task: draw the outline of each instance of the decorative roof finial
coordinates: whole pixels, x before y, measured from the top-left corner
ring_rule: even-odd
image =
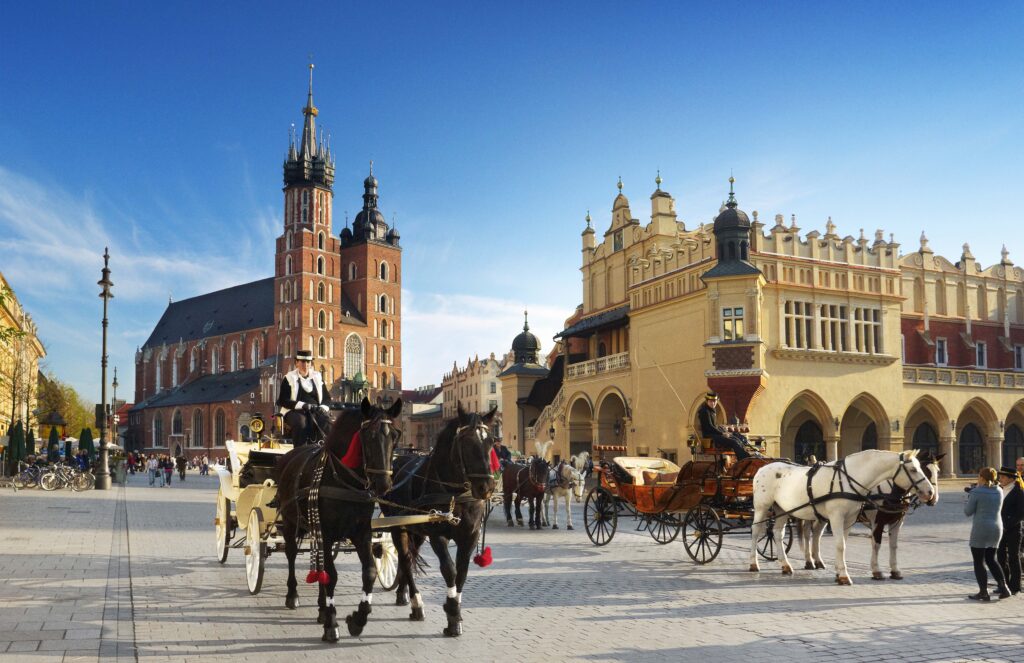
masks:
[[[835,234],[836,226],[829,215],[826,224],[826,235],[830,236]]]
[[[663,180],[660,176],[660,169],[657,170],[657,175],[655,179],[657,190],[661,191],[660,190],[660,186]]]
[[[623,187],[621,176],[618,177],[617,187],[619,191],[620,195],[621,194]]]
[[[528,311],[524,309],[524,325],[523,329],[525,331],[529,331],[528,320]]]
[[[591,229],[591,220],[592,222],[591,215],[589,209],[588,210],[585,218],[588,230],[590,227]]]
[[[729,197],[727,201],[726,206],[731,207],[735,207],[737,204],[735,197],[733,187],[735,180],[731,173],[729,180],[730,188]]]
[[[369,163],[369,172],[370,176],[373,176],[373,160],[371,159]]]
[[[1001,261],[1004,265],[1009,263],[1009,252],[1004,243],[1001,250]]]
[[[928,243],[929,241],[924,231],[922,231],[920,238],[920,249],[923,251],[929,249]]]
[[[349,214],[347,210],[345,210],[344,213],[345,223],[345,227],[348,228],[349,224]]]

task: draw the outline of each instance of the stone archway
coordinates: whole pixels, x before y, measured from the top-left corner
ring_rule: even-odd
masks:
[[[621,446],[626,443],[626,408],[625,403],[618,391],[610,391],[599,401],[597,413],[597,438],[599,444]]]
[[[1006,417],[1004,436],[1002,447],[1001,462],[1002,466],[1014,467],[1017,458],[1024,457],[1024,399],[1015,404]]]
[[[793,399],[785,410],[781,420],[780,433],[780,456],[801,462],[801,446],[810,446],[825,452],[821,456],[814,454],[819,461],[834,460],[838,451],[838,441],[836,427],[831,411],[820,396],[810,391],[803,391]],[[814,426],[805,426],[810,421]],[[820,436],[821,446],[817,441]]]
[[[862,393],[851,402],[841,418],[838,456],[843,457],[870,448],[879,448],[888,450],[890,438],[887,414],[878,401],[871,395]]]
[[[998,420],[990,404],[980,398],[975,398],[968,402],[961,411],[956,420],[956,451],[957,461],[954,467],[957,472],[964,475],[973,475],[982,467],[993,464],[998,460],[1001,437],[998,433]]]
[[[593,454],[593,422],[594,418],[592,406],[585,397],[578,397],[571,404],[567,411],[567,428],[569,444],[569,455],[575,455],[583,451]]]
[[[949,416],[944,407],[933,397],[927,395],[920,398],[911,405],[904,420],[904,450],[919,449],[923,451],[930,450],[935,454],[946,454],[941,463],[941,477],[953,477],[958,470],[955,461],[955,448]]]

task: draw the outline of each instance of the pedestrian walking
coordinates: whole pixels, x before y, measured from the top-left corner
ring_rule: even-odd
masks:
[[[209,470],[209,463],[208,456],[204,455],[201,461],[201,476],[208,476]]]
[[[147,461],[147,465],[146,466],[149,473],[149,485],[154,486],[158,479],[161,487],[164,485],[162,473],[160,469],[159,462],[155,455],[151,455]]]
[[[174,464],[172,460],[168,454],[163,457],[163,470],[167,487],[170,487],[174,470]]]
[[[998,480],[1004,494],[1004,498],[1001,513],[1003,532],[998,548],[997,557],[1006,579],[1007,587],[1011,594],[1018,594],[1021,590],[1021,547],[1022,525],[1024,521],[1024,480],[1014,468],[1002,467],[998,473]]]
[[[968,596],[970,600],[990,601],[986,565],[997,584],[998,596],[1001,599],[1010,597],[1002,570],[996,562],[996,551],[1002,535],[1002,523],[1000,513],[1004,496],[1002,491],[996,487],[996,469],[989,467],[981,468],[976,485],[970,490],[964,509],[965,515],[972,516],[972,525],[969,543],[973,559],[975,576],[979,587],[979,592]]]
[[[188,461],[184,456],[179,456],[176,460],[176,464],[179,475],[180,481],[183,482],[185,481],[186,469]]]

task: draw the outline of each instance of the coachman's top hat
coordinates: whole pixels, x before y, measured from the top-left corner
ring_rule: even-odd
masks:
[[[298,350],[295,357],[296,361],[307,361],[312,362],[313,358],[312,350]]]
[[[1015,479],[1019,476],[1015,468],[1004,466],[999,469],[998,475],[1008,476],[1007,477]]]

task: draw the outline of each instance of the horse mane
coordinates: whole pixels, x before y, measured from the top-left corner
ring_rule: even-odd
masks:
[[[344,408],[336,418],[328,433],[325,445],[331,452],[340,457],[346,453],[355,432],[359,430],[362,422],[362,415],[361,410],[354,408]]]

